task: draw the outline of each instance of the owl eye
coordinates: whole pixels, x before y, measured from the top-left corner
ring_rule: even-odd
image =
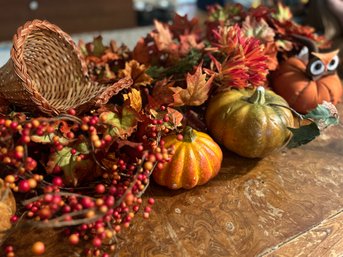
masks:
[[[330,62],[327,66],[328,71],[332,71],[336,70],[337,66],[338,68],[339,62],[339,57],[336,55]]]
[[[317,76],[322,74],[325,70],[325,66],[322,61],[318,60],[314,61],[314,62],[310,64],[310,72],[313,76]]]

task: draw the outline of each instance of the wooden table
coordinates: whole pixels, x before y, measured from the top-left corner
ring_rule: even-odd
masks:
[[[252,160],[239,157],[226,151],[221,171],[218,176],[207,184],[188,191],[184,190],[173,191],[151,184],[143,198],[154,197],[156,201],[150,219],[144,221],[142,214],[135,217],[131,227],[121,235],[116,256],[125,257],[227,257],[231,256],[244,257],[258,256],[265,257],[294,257],[298,256],[309,257],[343,257],[343,125],[342,120],[340,125],[328,129],[318,138],[306,146],[273,154],[262,160]],[[30,257],[32,243],[41,239],[45,244],[47,250],[43,257],[68,257],[79,256],[75,251],[81,252],[85,246],[74,247],[69,245],[66,237],[48,229],[36,229],[18,227],[6,241],[14,245],[16,256]],[[339,112],[343,118],[343,105],[339,105]]]
[[[328,129],[318,138],[306,146],[274,154],[262,160],[252,160],[241,158],[226,151],[221,171],[218,176],[207,184],[188,191],[171,191],[153,184],[144,196],[154,197],[156,201],[150,219],[146,220],[136,218],[130,230],[124,236],[127,242],[121,242],[119,256],[154,257],[178,257],[257,256],[313,256],[317,257],[334,256],[343,256],[343,128],[341,120],[340,125]],[[339,110],[343,118],[343,106],[339,106]]]

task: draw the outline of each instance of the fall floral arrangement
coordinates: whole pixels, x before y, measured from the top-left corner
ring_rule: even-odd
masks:
[[[288,8],[280,4],[274,9],[264,6],[246,10],[241,5],[211,6],[204,26],[199,25],[197,18],[190,19],[177,15],[169,25],[155,20],[155,29],[139,40],[132,51],[124,45],[119,46],[113,41],[108,45],[104,45],[100,36],[90,43],[78,42],[92,80],[107,83],[127,79],[127,85],[117,90],[116,94],[104,105],[78,113],[73,107],[66,112],[55,116],[10,110],[0,114],[0,210],[2,217],[0,230],[10,229],[11,224],[27,222],[39,227],[64,228],[63,232],[69,239],[70,244],[77,246],[81,240],[88,247],[83,251],[86,256],[109,256],[115,249],[118,233],[129,225],[140,208],[147,219],[155,200],[149,199],[144,203],[141,197],[148,186],[151,175],[157,183],[173,189],[189,188],[206,183],[219,172],[223,155],[218,143],[243,157],[260,158],[285,146],[294,147],[307,143],[320,134],[320,130],[338,122],[337,111],[334,106],[341,98],[341,85],[336,85],[334,101],[329,97],[320,98],[320,105],[305,112],[293,110],[281,96],[273,92],[270,77],[284,63],[299,52],[307,41],[322,49],[328,48],[329,43],[325,38],[316,34],[313,28],[295,23]],[[37,241],[32,247],[32,254],[39,255],[45,252],[43,243]],[[6,244],[3,248],[6,256],[15,256],[15,245]],[[308,123],[294,123],[294,116]],[[13,197],[12,190],[16,196],[17,205]],[[336,64],[329,61],[331,68]]]

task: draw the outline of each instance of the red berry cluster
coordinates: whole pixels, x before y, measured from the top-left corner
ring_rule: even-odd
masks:
[[[52,118],[29,118],[22,114],[18,114],[14,117],[8,117],[0,119],[0,163],[6,166],[3,176],[5,181],[14,192],[24,193],[26,198],[24,205],[19,214],[24,212],[23,217],[40,226],[47,227],[64,227],[70,243],[74,246],[83,240],[91,242],[91,247],[86,250],[86,255],[97,256],[109,256],[107,252],[115,250],[116,236],[123,228],[127,228],[136,214],[141,209],[142,201],[141,197],[149,183],[150,176],[155,168],[162,169],[164,163],[169,161],[174,150],[165,148],[161,136],[170,132],[166,125],[169,121],[168,114],[163,114],[161,120],[149,117],[139,124],[138,130],[144,130],[143,134],[137,133],[131,136],[133,141],[123,146],[119,144],[123,139],[109,132],[109,125],[102,120],[100,114],[95,114],[78,118],[73,110],[67,114]],[[70,163],[75,166],[84,162],[95,164],[95,170],[83,169],[83,175],[73,174],[74,170],[67,169],[62,160],[62,156],[68,156]],[[154,200],[150,198],[143,210],[144,219],[149,217]],[[16,215],[12,217],[12,222],[17,222],[20,218]],[[7,250],[10,257],[13,247],[8,245]]]

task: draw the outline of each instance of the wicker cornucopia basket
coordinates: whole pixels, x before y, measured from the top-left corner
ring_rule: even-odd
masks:
[[[113,84],[100,84],[93,81],[89,80],[86,64],[79,50],[69,35],[62,31],[59,27],[46,21],[34,20],[24,24],[23,26],[19,28],[13,38],[13,46],[11,50],[11,57],[7,63],[0,69],[0,109],[10,104],[20,107],[24,110],[43,112],[48,115],[56,115],[67,111],[72,108],[79,112],[88,110],[94,106],[106,103],[112,95],[116,94],[121,89],[128,87],[132,84],[132,80],[124,78]]]

